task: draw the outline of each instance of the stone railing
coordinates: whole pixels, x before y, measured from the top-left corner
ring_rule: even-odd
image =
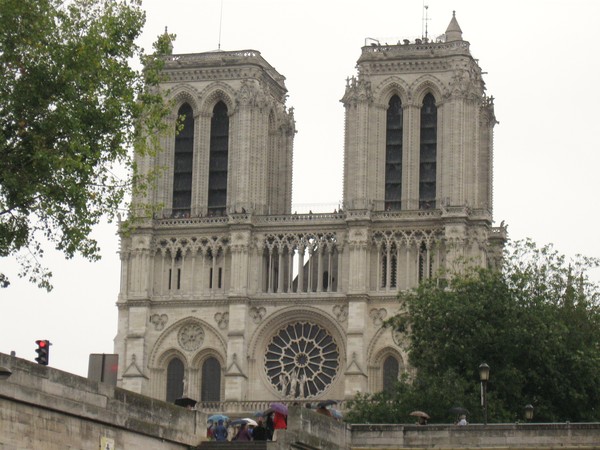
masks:
[[[379,59],[383,57],[397,56],[418,55],[429,54],[432,52],[448,54],[464,54],[468,55],[470,44],[466,41],[438,42],[425,42],[417,40],[414,44],[407,40],[404,40],[404,44],[390,45],[380,45],[376,44],[362,47],[362,54],[359,60],[359,63],[365,60]]]
[[[169,55],[165,57],[166,67],[168,69],[179,67],[194,66],[213,66],[216,64],[235,64],[240,62],[257,64],[265,69],[273,79],[279,82],[284,82],[285,78],[277,72],[275,68],[268,63],[261,55],[259,51],[248,49],[247,50],[231,51],[220,51],[189,54]]]

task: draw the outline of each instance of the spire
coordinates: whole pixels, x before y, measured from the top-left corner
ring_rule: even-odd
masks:
[[[169,27],[165,26],[165,30],[162,37],[163,38],[166,45],[166,54],[171,55],[173,52],[173,44],[171,38],[171,37],[168,32],[168,28]]]
[[[462,31],[456,19],[455,15],[455,11],[453,11],[453,16],[447,29],[445,33],[446,35],[446,42],[457,41],[462,40]]]

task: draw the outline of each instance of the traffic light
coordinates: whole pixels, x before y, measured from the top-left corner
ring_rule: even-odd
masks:
[[[39,355],[35,359],[36,362],[41,365],[48,365],[49,359],[49,350],[51,343],[47,340],[37,340],[36,343],[38,347],[35,352]]]

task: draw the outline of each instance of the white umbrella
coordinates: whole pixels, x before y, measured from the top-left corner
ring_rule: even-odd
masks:
[[[243,418],[242,420],[246,422],[247,424],[252,426],[256,426],[258,425],[256,421],[250,418]]]

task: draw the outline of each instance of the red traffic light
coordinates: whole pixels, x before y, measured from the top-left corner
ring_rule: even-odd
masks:
[[[39,355],[35,359],[36,362],[41,365],[48,365],[49,359],[49,347],[51,344],[49,340],[37,340],[36,343],[38,347],[35,351]]]

